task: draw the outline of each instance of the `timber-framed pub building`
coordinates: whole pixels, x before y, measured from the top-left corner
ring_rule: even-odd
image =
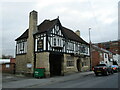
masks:
[[[15,40],[16,42],[16,72],[26,74],[33,75],[34,69],[34,68],[43,67],[45,68],[45,75],[46,77],[59,75],[63,75],[67,73],[77,72],[87,70],[91,69],[90,68],[90,63],[89,48],[89,44],[80,37],[80,31],[78,30],[75,32],[65,27],[63,27],[59,19],[59,17],[53,20],[45,20],[39,25],[37,25],[37,12],[33,10],[34,11],[30,12],[29,19],[29,28],[19,37]]]

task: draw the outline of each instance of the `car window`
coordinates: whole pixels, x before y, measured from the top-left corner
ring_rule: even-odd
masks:
[[[113,65],[110,67],[119,67],[117,65]]]

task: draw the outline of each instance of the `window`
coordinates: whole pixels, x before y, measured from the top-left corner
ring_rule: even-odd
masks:
[[[51,46],[55,47],[53,46],[58,47],[63,47],[63,41],[61,37],[55,35],[55,37],[54,35],[51,41],[52,45],[51,43]]]
[[[6,68],[10,68],[10,64],[6,64]]]
[[[17,41],[16,50],[16,54],[23,54],[27,52],[27,40],[19,40],[21,41]]]
[[[54,38],[54,46],[56,46],[56,38]]]
[[[24,43],[22,43],[24,42],[20,43],[20,51],[24,51]]]
[[[76,44],[75,47],[75,51],[78,51],[78,44]]]
[[[58,39],[58,47],[59,45],[59,37]]]
[[[73,67],[74,65],[74,58],[70,56],[68,56],[66,57],[67,61],[67,67]]]
[[[88,54],[88,47],[85,47],[85,53]]]
[[[81,53],[85,53],[85,47],[84,46],[80,46],[80,51]]]
[[[74,61],[67,61],[67,67],[69,67],[74,66]]]
[[[74,44],[72,42],[68,42],[67,49],[72,50],[74,50]]]
[[[105,58],[107,58],[107,54],[105,54]]]

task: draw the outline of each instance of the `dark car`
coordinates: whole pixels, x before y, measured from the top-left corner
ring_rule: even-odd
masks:
[[[112,68],[114,72],[118,72],[118,67],[119,69],[118,65],[111,65],[111,69]]]
[[[118,67],[118,72],[120,72],[120,64]]]
[[[112,70],[111,66],[109,66],[105,64],[100,64],[96,66],[93,68],[93,70],[96,76],[100,75],[98,74],[106,75],[113,74],[113,70]]]

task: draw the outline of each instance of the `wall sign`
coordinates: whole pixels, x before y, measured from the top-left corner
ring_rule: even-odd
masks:
[[[43,50],[43,40],[38,40],[37,43],[37,50]]]
[[[32,64],[30,63],[28,63],[27,66],[27,68],[32,68]]]

